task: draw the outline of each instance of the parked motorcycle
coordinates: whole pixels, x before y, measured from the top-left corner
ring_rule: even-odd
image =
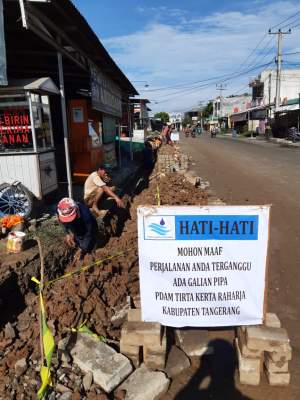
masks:
[[[292,127],[288,129],[288,135],[287,139],[293,142],[299,141],[300,139],[300,132],[295,128],[297,127]]]

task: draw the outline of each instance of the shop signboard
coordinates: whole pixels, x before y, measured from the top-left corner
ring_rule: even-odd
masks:
[[[90,63],[91,87],[92,101],[92,105],[93,109],[112,115],[116,117],[122,117],[122,97],[120,88],[109,78],[97,68],[94,64]]]
[[[268,240],[269,240],[269,206],[178,206],[152,207],[140,206],[138,210],[138,237],[142,320],[156,322],[167,326],[180,327],[188,326],[201,327],[252,325],[263,323],[266,293],[265,288]]]
[[[107,115],[104,115],[103,118],[103,143],[105,144],[110,143],[115,141],[116,135],[116,119]]]
[[[29,110],[28,108],[20,107],[13,107],[15,108],[3,109],[0,110],[0,151],[11,151],[23,149],[32,149],[33,147],[32,133]]]
[[[3,2],[4,1],[0,0],[0,85],[7,85],[6,61],[6,50],[4,32],[4,27],[3,6]]]

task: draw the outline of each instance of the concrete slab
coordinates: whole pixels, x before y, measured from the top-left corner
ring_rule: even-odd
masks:
[[[129,376],[125,382],[118,388],[117,392],[125,391],[126,393],[124,400],[157,400],[161,398],[167,391],[169,387],[170,381],[163,372],[151,371],[142,363],[142,366],[135,370],[134,373]]]
[[[176,339],[178,345],[189,357],[206,355],[213,354],[213,348],[209,346],[209,340],[210,342],[209,336],[207,330],[193,329],[176,329],[175,333]]]
[[[109,393],[113,390],[131,373],[133,368],[128,358],[123,355],[118,353],[112,348],[87,334],[79,333],[75,344],[71,351],[74,363],[85,373],[92,372],[94,383],[98,384],[105,392]]]
[[[168,355],[167,360],[165,371],[170,378],[173,378],[190,367],[190,363],[189,359],[183,351],[176,346],[172,346],[172,347]]]

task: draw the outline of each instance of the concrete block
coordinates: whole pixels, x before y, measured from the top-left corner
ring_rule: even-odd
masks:
[[[165,371],[167,373],[168,377],[173,378],[190,367],[190,361],[189,359],[183,351],[177,347],[178,346],[173,345],[168,355],[167,360]]]
[[[290,345],[286,345],[284,350],[280,351],[268,352],[268,354],[270,358],[273,362],[277,362],[282,361],[280,362],[286,361],[290,361],[292,358],[292,349]]]
[[[157,400],[164,395],[167,391],[169,387],[170,381],[163,372],[151,371],[143,364],[143,365],[134,371],[122,384],[118,389],[117,392],[123,391],[126,393],[125,400]]]
[[[163,370],[165,366],[166,358],[166,352],[157,352],[159,353],[152,352],[147,349],[147,347],[143,347],[143,360],[145,365],[149,368],[155,370]]]
[[[281,328],[281,323],[279,319],[275,313],[266,313],[265,325],[268,327],[279,328]]]
[[[165,330],[161,339],[158,343],[155,341],[152,342],[148,344],[145,344],[144,348],[146,348],[149,353],[166,353],[167,345],[167,341],[166,332]]]
[[[270,373],[270,372],[266,370],[266,374],[268,382],[271,386],[285,386],[289,385],[290,381],[290,373]]]
[[[121,338],[120,345],[120,352],[130,359],[135,368],[137,368],[141,363],[141,357],[142,347],[137,346],[133,346],[129,345],[123,343]]]
[[[98,384],[105,392],[109,393],[117,387],[132,371],[132,366],[129,360],[123,355],[118,353],[113,349],[104,343],[87,334],[82,333],[78,333],[76,342],[74,346],[71,350],[71,354],[74,362],[85,373],[92,372],[94,383]]]
[[[246,333],[245,335],[246,330],[244,326],[244,331],[240,326],[237,330],[238,342],[239,350],[240,350],[243,357],[254,358],[258,358],[262,355],[263,351],[261,350],[251,350],[247,347],[246,342]]]
[[[209,341],[208,331],[204,330],[196,329],[177,329],[175,332],[177,344],[189,357],[197,356],[208,355],[213,353],[213,348],[209,346]]]
[[[121,333],[121,337],[123,342],[130,345],[141,346],[146,345],[151,346],[160,345],[161,341],[161,325],[158,323],[147,322],[135,321],[127,321],[123,326]]]
[[[289,345],[289,340],[288,335],[286,330],[282,328],[273,328],[261,325],[262,326],[248,326],[246,330],[246,344],[249,349],[254,350],[260,350],[272,352],[282,352],[286,351]]]
[[[241,384],[257,386],[260,382],[260,373],[253,371],[247,371],[239,370],[239,376],[240,382]]]
[[[251,358],[243,357],[239,348],[238,341],[238,339],[235,339],[235,346],[237,354],[238,361],[239,371],[247,372],[255,372],[259,374],[260,374],[261,367],[262,361],[262,357],[255,358]]]
[[[268,353],[266,353],[265,356],[265,367],[269,373],[284,373],[288,372],[288,361],[283,361],[273,362]]]
[[[141,309],[129,309],[128,312],[127,316],[127,320],[130,321],[136,322],[141,321]]]

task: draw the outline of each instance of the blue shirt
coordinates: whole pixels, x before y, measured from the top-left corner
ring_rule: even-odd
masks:
[[[64,227],[66,233],[71,233],[74,235],[74,239],[76,243],[80,248],[80,249],[86,253],[88,253],[92,251],[96,244],[98,232],[98,227],[96,219],[89,209],[85,204],[81,203],[77,203],[79,210],[78,216],[71,222],[65,223],[61,223]]]

